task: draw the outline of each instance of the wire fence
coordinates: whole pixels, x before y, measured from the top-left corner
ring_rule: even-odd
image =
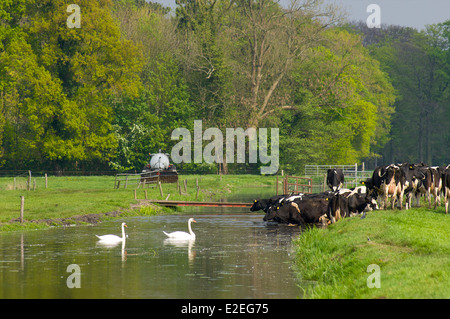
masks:
[[[305,165],[305,176],[310,177],[317,177],[313,178],[314,184],[313,183],[314,190],[322,189],[323,191],[327,189],[326,180],[327,170],[335,168],[338,169],[342,169],[345,178],[344,183],[344,188],[351,188],[356,187],[361,185],[361,182],[372,176],[373,172],[372,170],[365,170],[364,165],[360,167],[356,164],[352,165]],[[318,177],[322,177],[322,182],[318,182]]]

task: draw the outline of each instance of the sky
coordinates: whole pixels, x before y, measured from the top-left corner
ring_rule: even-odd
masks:
[[[424,28],[426,24],[433,24],[450,20],[450,0],[324,0],[325,3],[335,3],[341,5],[348,13],[348,17],[349,21],[356,20],[366,21],[371,12],[366,13],[368,4],[378,4],[381,10],[381,24],[392,24],[411,27],[415,28],[419,30]],[[175,7],[175,0],[151,0],[154,2],[158,2],[168,6]],[[279,0],[282,5],[290,4],[290,0]]]

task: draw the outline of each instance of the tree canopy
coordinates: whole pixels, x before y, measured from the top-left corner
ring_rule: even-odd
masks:
[[[276,127],[280,129],[280,167],[295,173],[302,173],[304,164],[352,164],[376,159],[380,162],[421,161],[436,165],[446,163],[450,154],[450,131],[445,121],[449,118],[450,22],[429,26],[423,31],[395,26],[384,26],[380,29],[369,29],[362,23],[346,24],[338,8],[319,6],[315,0],[295,0],[283,8],[276,0],[235,1],[231,0],[177,0],[174,12],[160,4],[141,0],[80,0],[80,28],[68,26],[67,0],[8,0],[0,3],[0,166],[7,169],[23,169],[31,167],[60,170],[140,170],[148,159],[148,154],[162,149],[168,153],[176,141],[171,141],[171,132],[178,127],[193,129],[193,120],[202,119],[205,127],[232,128],[263,128]],[[222,172],[238,172],[242,169],[257,168],[260,163],[228,165],[225,161],[219,168]],[[202,171],[215,169],[213,164],[182,164],[185,169]]]

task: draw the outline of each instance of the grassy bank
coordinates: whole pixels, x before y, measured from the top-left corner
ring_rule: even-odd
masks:
[[[47,190],[43,177],[36,177],[36,190],[26,191],[26,177],[16,178],[16,189],[14,189],[14,178],[10,177],[0,178],[0,230],[12,230],[24,228],[33,228],[48,227],[48,223],[37,223],[33,221],[53,220],[49,223],[58,223],[54,220],[64,218],[69,219],[79,215],[94,214],[102,214],[108,212],[118,211],[129,214],[141,214],[169,212],[168,208],[139,209],[131,210],[131,206],[140,203],[139,199],[145,199],[144,189],[137,189],[137,196],[138,200],[134,200],[134,190],[137,185],[130,185],[126,188],[114,189],[114,176],[84,176],[82,177],[49,177]],[[187,178],[187,193],[183,191],[180,196],[175,184],[162,184],[163,194],[162,198],[158,188],[146,188],[148,199],[165,199],[170,192],[170,200],[195,200],[197,195],[196,180],[199,180],[200,191],[198,195],[198,201],[211,200],[233,196],[238,190],[247,186],[258,187],[274,186],[275,177],[252,175],[233,175],[220,177],[216,175],[180,175],[180,183]],[[25,203],[24,218],[26,222],[22,224],[17,222],[20,212],[20,196],[25,196]]]
[[[305,290],[304,298],[450,298],[450,215],[445,215],[442,207],[434,211],[422,208],[405,211],[378,211],[369,213],[364,220],[357,217],[342,220],[326,229],[311,229],[303,233],[294,243],[296,251],[296,269],[302,286]],[[380,288],[368,288],[367,281],[369,276],[374,275],[373,270],[367,273],[367,267],[372,264],[380,266]],[[368,282],[374,282],[372,276]]]

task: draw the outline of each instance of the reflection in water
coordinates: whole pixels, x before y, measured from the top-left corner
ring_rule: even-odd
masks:
[[[110,233],[117,229],[122,221],[111,221],[92,226],[82,226],[34,231],[0,233],[0,298],[297,298],[300,293],[295,281],[295,275],[291,269],[291,239],[299,234],[299,228],[263,222],[261,215],[243,213],[227,214],[196,213],[195,218],[201,227],[196,228],[196,241],[178,241],[167,238],[161,231],[186,228],[186,215],[175,215],[127,218],[129,238],[114,246],[100,244],[95,237],[95,233]],[[81,271],[81,288],[68,288],[65,281],[70,274],[66,270],[70,264],[77,264]]]
[[[164,245],[170,245],[181,248],[182,247],[187,247],[188,257],[190,263],[191,265],[195,257],[195,250],[194,252],[192,248],[193,248],[196,240],[191,238],[186,240],[187,239],[172,238],[168,238],[164,240]]]

